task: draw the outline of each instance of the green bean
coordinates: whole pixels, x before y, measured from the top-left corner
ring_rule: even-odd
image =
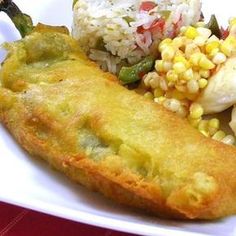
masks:
[[[149,56],[145,58],[140,62],[130,67],[122,67],[119,73],[119,79],[125,84],[127,84],[135,82],[141,79],[143,75],[147,73],[153,69],[155,59],[151,56]]]
[[[206,24],[206,27],[211,30],[212,34],[218,37],[219,38],[221,38],[221,31],[215,15],[211,15],[209,22]]]

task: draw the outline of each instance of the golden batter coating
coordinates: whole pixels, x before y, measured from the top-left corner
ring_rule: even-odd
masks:
[[[185,121],[151,101],[119,85],[115,77],[108,73],[104,73],[93,63],[86,58],[74,40],[65,34],[54,32],[42,32],[34,33],[19,41],[5,46],[9,51],[8,57],[5,61],[0,73],[1,82],[0,95],[0,119],[13,135],[22,147],[27,150],[30,154],[44,159],[57,169],[63,172],[72,179],[94,190],[98,191],[120,203],[140,208],[160,216],[172,218],[203,219],[213,219],[236,213],[236,148],[213,140],[202,135]]]

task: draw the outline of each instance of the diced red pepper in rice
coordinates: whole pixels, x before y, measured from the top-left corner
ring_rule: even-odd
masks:
[[[165,24],[165,20],[161,18],[153,22],[149,29],[152,33],[154,33],[158,31],[159,32],[163,32]]]
[[[154,21],[149,28],[145,29],[141,26],[137,28],[137,33],[142,34],[146,31],[150,31],[151,33],[162,32],[163,32],[164,27],[165,23],[165,20],[161,18],[159,19]]]
[[[140,6],[139,11],[149,11],[153,9],[153,8],[157,6],[154,2],[150,1],[144,1],[146,2],[142,2]]]

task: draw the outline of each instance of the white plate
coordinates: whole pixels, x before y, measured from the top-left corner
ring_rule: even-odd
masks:
[[[212,222],[199,222],[195,223],[171,221],[162,220],[155,217],[151,217],[120,206],[106,199],[101,196],[71,182],[61,174],[51,169],[43,162],[30,157],[16,144],[12,138],[1,125],[0,127],[0,200],[68,219],[93,225],[100,226],[122,231],[145,235],[154,235],[165,236],[174,235],[178,236],[193,235],[218,235],[231,236],[236,235],[236,217],[226,218],[220,221]],[[50,24],[59,25],[66,25],[70,27],[72,18],[71,5],[72,0],[42,0],[38,1],[20,0],[15,0],[19,7],[25,12],[29,14],[33,17],[35,23],[39,21]],[[234,14],[234,9],[233,0],[217,1],[203,0],[205,15],[209,16],[211,12],[217,13],[221,22],[226,22],[226,19]],[[21,38],[12,24],[4,14],[0,12],[0,43]],[[3,51],[0,51],[0,61],[3,57]]]

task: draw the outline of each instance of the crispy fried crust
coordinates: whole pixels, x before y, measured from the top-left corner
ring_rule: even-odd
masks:
[[[236,213],[236,149],[213,140],[204,137],[184,121],[166,110],[141,96],[120,86],[115,77],[101,71],[82,54],[75,41],[68,36],[59,33],[49,32],[42,34],[36,32],[20,41],[6,46],[10,51],[1,71],[0,106],[0,118],[16,139],[30,154],[44,159],[57,169],[63,172],[72,179],[93,190],[98,191],[120,203],[140,208],[163,217],[186,219],[213,219]]]

